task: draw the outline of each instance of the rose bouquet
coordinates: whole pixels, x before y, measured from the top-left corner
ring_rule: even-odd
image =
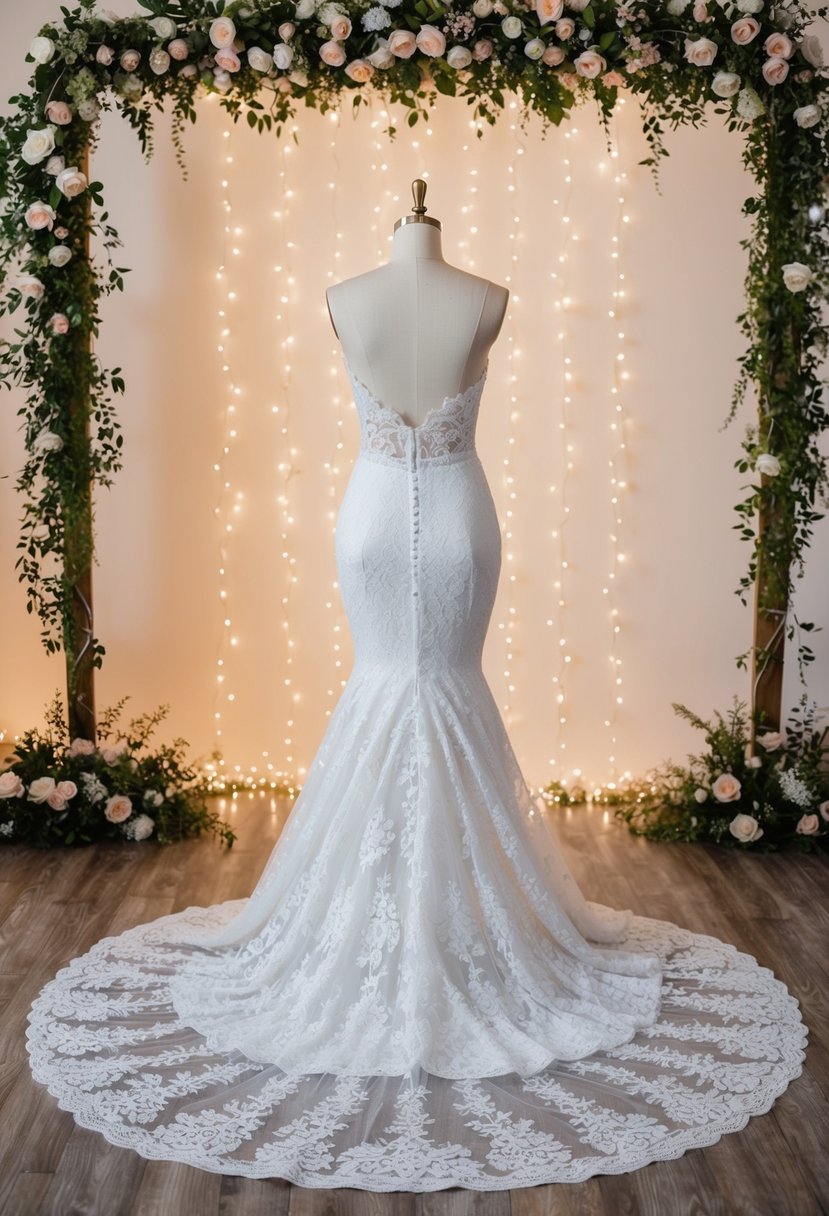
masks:
[[[59,695],[47,710],[47,731],[29,730],[18,742],[10,763],[0,774],[0,843],[25,843],[39,847],[82,845],[104,840],[155,840],[165,843],[212,832],[230,847],[236,835],[208,805],[203,780],[184,762],[184,739],[151,751],[146,744],[151,733],[168,712],[168,706],[131,721],[126,731],[116,737],[115,726],[127,697],[100,715],[97,744],[85,738],[70,739]]]

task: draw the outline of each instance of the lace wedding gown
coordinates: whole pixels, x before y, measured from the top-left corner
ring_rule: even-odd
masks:
[[[714,938],[584,899],[521,773],[480,663],[501,565],[500,531],[491,493],[475,448],[476,417],[486,375],[411,427],[350,371],[362,441],[337,518],[335,558],[354,644],[354,665],[290,818],[250,898],[176,913],[103,940],[47,983],[31,1009],[28,1042],[33,1074],[81,1124],[142,1155],[229,1174],[284,1177],[304,1186],[423,1191],[455,1186],[489,1190],[627,1171],[714,1141],[768,1108],[801,1068],[806,1035],[797,1002],[766,967]]]

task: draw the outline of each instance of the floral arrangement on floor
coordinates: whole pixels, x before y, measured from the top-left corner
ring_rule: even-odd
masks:
[[[814,729],[814,706],[809,707],[804,694],[785,731],[757,731],[755,752],[751,751],[747,706],[735,697],[732,710],[725,718],[717,711],[714,721],[704,721],[683,705],[674,703],[672,708],[705,734],[707,751],[689,757],[687,767],[669,762],[648,774],[644,781],[605,791],[599,801],[616,806],[616,815],[627,823],[634,834],[661,841],[708,841],[745,848],[773,850],[792,845],[804,851],[826,849],[829,844],[829,768],[822,732]]]
[[[0,843],[23,843],[39,847],[88,844],[104,840],[173,842],[210,832],[231,847],[236,835],[207,804],[203,779],[184,760],[186,741],[181,739],[152,751],[148,746],[149,736],[170,710],[167,706],[132,720],[124,733],[116,735],[115,727],[127,697],[102,713],[98,727],[99,744],[83,738],[70,739],[59,694],[46,712],[47,730],[28,730],[18,742],[9,766],[0,773]]]

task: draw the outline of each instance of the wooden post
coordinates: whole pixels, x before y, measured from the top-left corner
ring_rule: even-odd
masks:
[[[750,735],[752,753],[755,747],[757,711],[763,711],[766,717],[762,730],[776,731],[780,729],[782,713],[782,699],[787,601],[786,587],[773,578],[760,557],[757,564],[755,583],[752,659],[751,664],[751,705],[752,713]],[[773,532],[773,524],[780,524],[771,514],[761,509],[758,515],[758,535]],[[758,653],[762,648],[766,653],[763,662],[758,664]],[[769,480],[762,475],[761,484]]]

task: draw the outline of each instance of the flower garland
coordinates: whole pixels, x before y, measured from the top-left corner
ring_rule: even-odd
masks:
[[[496,123],[509,90],[547,125],[560,123],[575,105],[593,97],[606,121],[622,88],[639,99],[654,172],[664,154],[664,128],[703,123],[710,108],[744,136],[743,157],[759,188],[743,205],[754,226],[747,248],[746,307],[738,319],[747,343],[727,423],[752,385],[758,396],[759,424],[747,428],[736,468],[751,477],[735,526],[752,547],[748,570],[736,590],[744,604],[762,563],[766,601],[760,608],[785,612],[788,637],[798,631],[799,674],[814,656],[800,636],[815,627],[793,615],[793,585],[829,487],[819,439],[829,420],[822,398],[826,336],[820,311],[827,298],[829,255],[825,167],[829,161],[829,82],[816,37],[807,31],[815,16],[801,4],[749,0],[479,0],[450,6],[437,0],[296,0],[221,3],[208,0],[140,0],[145,13],[122,20],[84,1],[41,29],[30,48],[32,79],[0,126],[0,182],[8,203],[0,224],[0,314],[22,312],[12,340],[0,344],[0,383],[23,386],[26,463],[15,486],[24,496],[18,565],[47,650],[86,655],[99,667],[105,648],[92,636],[78,637],[77,596],[92,553],[91,492],[120,470],[122,440],[112,398],[125,388],[119,369],[104,370],[91,352],[101,297],[123,287],[125,270],[111,261],[119,239],[103,208],[103,186],[87,179],[87,155],[97,140],[101,110],[115,107],[136,131],[146,155],[152,151],[152,117],[166,97],[173,103],[173,139],[183,168],[182,130],[203,94],[215,93],[234,118],[278,134],[299,103],[324,111],[347,101],[358,107],[370,89],[407,108],[409,125],[427,119],[437,92],[463,97],[486,122]],[[86,257],[91,236],[101,238],[103,263]],[[771,647],[756,654],[761,668],[775,659]],[[770,524],[756,529],[758,511]]]
[[[169,710],[167,706],[131,721],[125,734],[115,739],[114,727],[127,697],[103,712],[98,725],[99,743],[69,735],[59,695],[46,712],[48,731],[27,731],[18,742],[10,763],[0,774],[0,843],[24,843],[38,847],[82,845],[104,840],[142,841],[151,838],[165,844],[209,832],[231,847],[236,834],[206,803],[207,787],[200,775],[184,761],[185,740],[179,739],[153,752],[148,747],[148,738]]]

